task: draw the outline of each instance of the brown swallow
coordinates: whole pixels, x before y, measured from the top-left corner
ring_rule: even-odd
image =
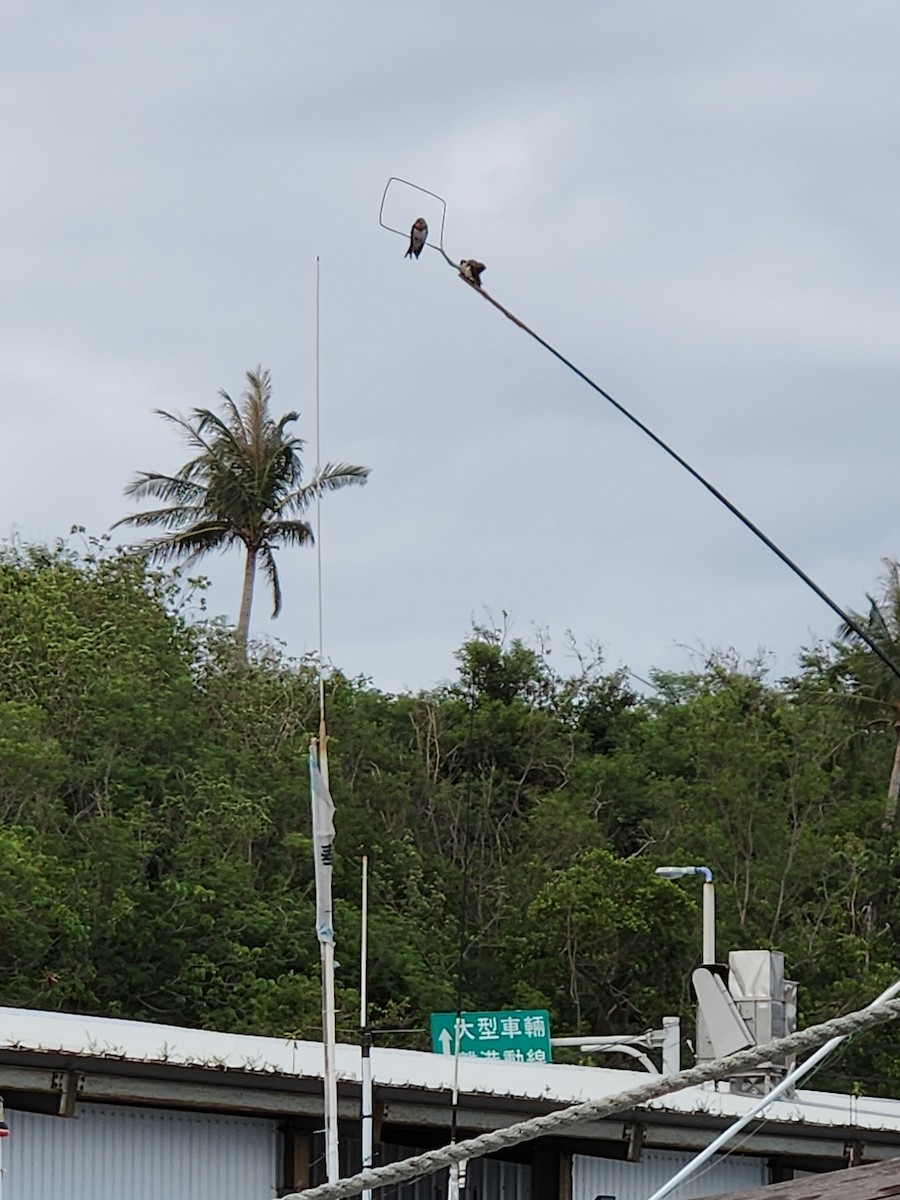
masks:
[[[485,264],[469,259],[471,260],[461,260],[459,267],[459,274],[476,287],[481,288],[480,276],[486,269]]]
[[[404,257],[409,257],[414,256],[418,259],[425,245],[428,234],[428,227],[425,219],[420,217],[413,224],[411,230],[409,247]]]

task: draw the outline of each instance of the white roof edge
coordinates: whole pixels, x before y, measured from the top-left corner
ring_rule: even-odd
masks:
[[[128,1063],[178,1066],[315,1079],[322,1078],[322,1046],[317,1042],[227,1033],[111,1018],[0,1007],[0,1050],[107,1059]],[[513,1100],[540,1101],[561,1106],[612,1096],[646,1078],[644,1072],[554,1064],[518,1064],[463,1057],[459,1065],[459,1082],[462,1093]],[[900,1101],[804,1090],[793,1100],[776,1102],[766,1111],[768,1121],[817,1127],[857,1127],[862,1130],[900,1132]],[[451,1058],[426,1052],[377,1047],[371,1052],[375,1085],[443,1092],[449,1089],[452,1081]],[[745,1113],[754,1099],[708,1086],[685,1089],[644,1106],[649,1111],[681,1116],[705,1116],[729,1119]],[[339,1081],[352,1083],[360,1080],[360,1047],[339,1043],[336,1058]]]

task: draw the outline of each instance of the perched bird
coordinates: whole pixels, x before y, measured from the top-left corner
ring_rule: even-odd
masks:
[[[460,275],[476,287],[481,288],[480,276],[486,269],[486,264],[471,259],[469,260],[461,260],[459,267],[459,271]]]
[[[428,227],[425,219],[420,217],[413,224],[411,230],[409,247],[404,257],[409,257],[414,256],[418,259],[425,245],[428,234]]]

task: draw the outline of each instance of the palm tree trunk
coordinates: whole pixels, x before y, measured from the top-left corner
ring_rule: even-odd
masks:
[[[891,832],[895,826],[898,804],[898,797],[900,797],[900,721],[894,725],[895,737],[895,748],[884,818],[882,828],[885,833]]]
[[[258,550],[248,546],[246,557],[240,610],[237,629],[242,659],[246,660],[252,602]]]

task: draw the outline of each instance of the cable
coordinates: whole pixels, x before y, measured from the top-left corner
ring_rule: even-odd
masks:
[[[735,516],[839,617],[889,669],[900,681],[900,669],[855,619],[845,611],[796,563],[770,538],[715,486],[645,424],[560,352],[495,299],[479,284],[468,279],[460,272],[459,278],[593,389],[683,468]],[[454,265],[448,256],[444,254],[445,259]]]
[[[363,1171],[345,1179],[284,1196],[282,1200],[344,1200],[359,1195],[363,1188],[383,1187],[429,1175],[460,1161],[495,1153],[578,1124],[603,1118],[615,1112],[627,1111],[687,1087],[741,1073],[775,1056],[803,1053],[834,1038],[852,1035],[900,1017],[900,1000],[891,1000],[823,1023],[774,1041],[672,1075],[652,1077],[632,1088],[600,1100],[583,1102],[448,1146],[423,1153],[387,1166]]]

